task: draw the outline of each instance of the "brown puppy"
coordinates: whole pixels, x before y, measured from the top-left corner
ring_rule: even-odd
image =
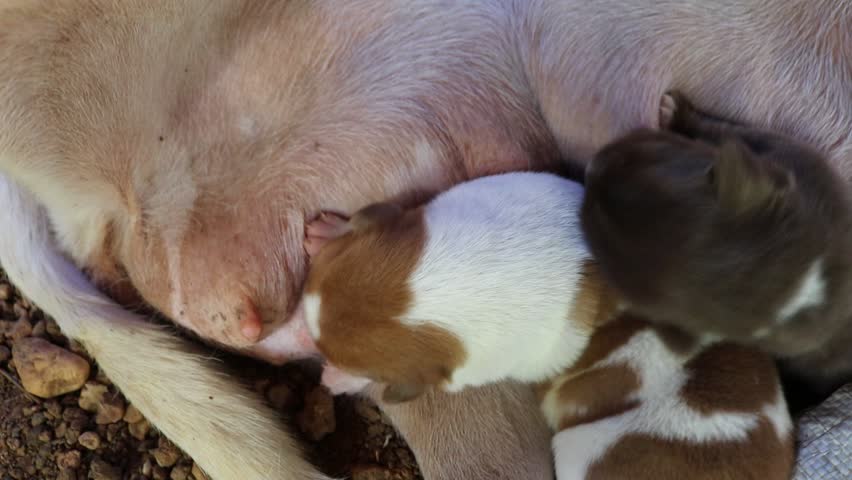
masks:
[[[677,96],[670,125],[675,133],[643,131],[631,134],[603,149],[587,168],[587,193],[583,208],[583,229],[605,276],[630,303],[631,308],[700,335],[713,335],[760,347],[784,359],[785,364],[820,387],[832,387],[852,375],[852,204],[849,187],[830,167],[823,153],[786,136],[728,123],[695,111],[683,97]]]

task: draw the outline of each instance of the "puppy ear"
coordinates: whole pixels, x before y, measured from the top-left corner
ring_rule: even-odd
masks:
[[[383,401],[389,404],[397,404],[411,401],[419,397],[426,392],[427,386],[423,384],[413,383],[397,383],[395,384],[391,384],[385,387],[382,397]]]
[[[734,214],[747,214],[770,206],[793,188],[794,182],[793,176],[784,168],[758,157],[741,141],[734,139],[727,139],[720,145],[714,166],[710,172],[711,180],[715,187],[718,200],[723,209]]]
[[[355,231],[362,231],[375,226],[391,222],[399,218],[403,214],[403,209],[395,204],[384,202],[370,204],[356,212],[350,219],[350,226]]]

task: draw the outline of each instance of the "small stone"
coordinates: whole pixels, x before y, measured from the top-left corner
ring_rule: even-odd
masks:
[[[50,400],[46,402],[45,401],[44,405],[47,417],[51,419],[56,419],[61,417],[62,413],[62,408],[60,404],[55,400]]]
[[[119,436],[122,432],[122,428],[124,424],[118,422],[113,424],[105,425],[98,425],[99,430],[104,431],[107,439],[110,443],[114,442]]]
[[[328,434],[334,431],[336,427],[336,421],[334,409],[334,401],[328,390],[321,386],[317,386],[308,393],[305,398],[305,406],[298,416],[298,423],[301,430],[313,441],[318,441]]]
[[[84,432],[79,436],[78,441],[81,445],[89,450],[95,450],[100,447],[101,443],[101,438],[97,433],[93,432]]]
[[[188,465],[177,465],[171,470],[170,479],[173,480],[188,480],[190,475],[191,467]]]
[[[21,302],[16,302],[13,307],[13,312],[16,317],[22,319],[29,319],[29,315],[28,308]]]
[[[38,436],[38,440],[44,443],[50,442],[53,438],[52,432],[49,430],[44,430],[40,432]]]
[[[3,345],[0,345],[0,362],[4,362],[8,360],[11,356],[11,352],[9,348]]]
[[[6,335],[14,342],[15,342],[31,335],[33,330],[32,326],[29,321],[25,316],[20,316],[18,321],[13,324],[11,331]]]
[[[95,459],[91,461],[88,478],[92,480],[121,480],[121,471],[116,467],[100,459]]]
[[[77,476],[75,472],[72,470],[60,470],[57,480],[77,480]]]
[[[30,337],[21,339],[14,344],[12,351],[12,356],[23,386],[29,393],[44,398],[51,398],[80,389],[90,374],[90,365],[85,359],[51,343],[43,339]]]
[[[40,320],[34,325],[32,329],[31,336],[36,337],[44,337],[46,333],[46,325],[44,321]]]
[[[150,477],[151,476],[153,467],[150,459],[146,459],[142,466],[141,470],[142,474],[146,477]]]
[[[266,394],[267,399],[274,408],[278,410],[281,410],[293,405],[295,398],[293,392],[287,385],[282,384],[278,384],[269,388]]]
[[[0,284],[0,301],[6,301],[10,299],[11,298],[12,290],[11,286],[9,284],[3,283],[4,284]]]
[[[393,475],[391,471],[385,468],[377,466],[367,466],[360,465],[352,467],[352,480],[393,480]]]
[[[61,337],[62,333],[60,328],[56,322],[51,316],[46,319],[46,330],[49,335],[53,337]]]
[[[124,415],[123,419],[126,423],[131,424],[137,423],[142,421],[145,418],[133,404],[128,405]]]
[[[69,450],[71,451],[63,452],[57,454],[56,465],[61,469],[69,469],[73,470],[78,468],[81,463],[81,453],[77,450]]]
[[[191,471],[194,480],[209,480],[209,478],[203,470],[199,467],[197,463],[193,463]]]
[[[151,476],[154,480],[168,480],[168,470],[162,467],[155,465],[153,468]]]
[[[40,426],[41,425],[45,423],[47,419],[45,413],[41,412],[34,413],[30,420],[30,424],[34,427]]]
[[[118,394],[110,393],[106,386],[99,383],[90,381],[85,384],[80,394],[79,403],[80,408],[90,412],[96,412],[96,423],[100,425],[115,423],[122,419],[125,413],[125,409],[124,402]]]
[[[181,452],[176,446],[165,438],[161,437],[158,447],[150,452],[159,466],[166,468],[171,467],[181,458]]]
[[[128,425],[128,430],[131,436],[132,436],[138,440],[144,440],[150,430],[150,423],[146,420],[142,420],[142,421],[134,423]]]

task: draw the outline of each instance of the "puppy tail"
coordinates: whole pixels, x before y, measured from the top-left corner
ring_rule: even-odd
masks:
[[[214,361],[197,353],[191,344],[172,334],[168,330],[124,309],[99,292],[78,269],[56,250],[45,213],[33,196],[6,176],[0,174],[0,262],[10,280],[32,301],[54,318],[65,334],[83,344],[111,380],[151,423],[188,454],[215,480],[330,480],[305,460],[300,448],[274,412],[249,390],[217,369]]]

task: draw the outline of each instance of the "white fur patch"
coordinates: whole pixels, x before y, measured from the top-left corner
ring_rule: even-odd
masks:
[[[402,320],[409,324],[433,323],[452,332],[462,341],[467,354],[467,362],[455,371],[452,380],[446,388],[450,391],[509,378],[521,381],[535,381],[552,376],[573,362],[585,347],[590,333],[570,322],[583,264],[590,257],[580,232],[578,216],[583,190],[577,183],[548,174],[512,173],[481,178],[459,185],[436,197],[425,209],[426,243],[424,252],[410,279],[414,298],[413,305]]]
[[[791,298],[780,308],[777,318],[777,323],[786,323],[801,311],[807,308],[817,306],[825,302],[825,295],[826,284],[823,269],[823,259],[819,258],[812,263],[802,279],[798,288]]]
[[[302,299],[306,323],[310,333],[314,340],[319,339],[321,334],[319,322],[319,318],[321,305],[321,297],[317,294],[305,294]]]

